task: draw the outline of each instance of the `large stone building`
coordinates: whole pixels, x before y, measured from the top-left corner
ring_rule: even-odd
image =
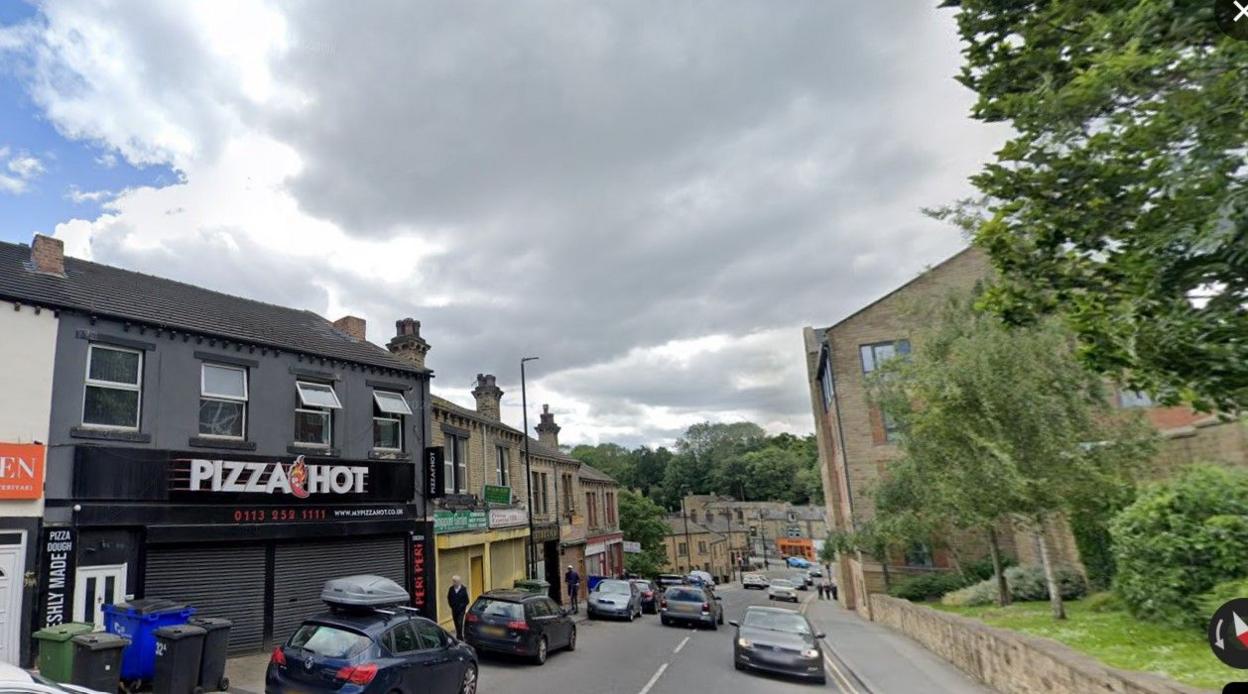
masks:
[[[801,555],[813,559],[829,533],[830,528],[824,508],[810,505],[796,505],[780,501],[739,501],[727,496],[709,495],[690,495],[683,498],[683,512],[668,515],[669,532],[665,540],[670,568],[679,571],[689,570],[683,567],[703,568],[712,574],[729,576],[743,564],[765,563],[772,567],[780,565],[786,556]],[[706,533],[707,537],[696,540],[685,536],[685,518],[693,534]],[[724,555],[720,558],[715,548],[722,549]]]

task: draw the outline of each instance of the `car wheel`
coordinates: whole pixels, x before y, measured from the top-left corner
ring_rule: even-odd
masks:
[[[721,612],[718,617],[717,623],[720,625],[724,625],[724,620],[723,613]]]
[[[465,670],[460,690],[460,694],[476,694],[477,690],[477,668],[470,664]]]
[[[539,639],[537,652],[534,658],[534,662],[539,665],[544,665],[547,659],[548,653],[548,645],[546,637],[544,636]]]
[[[632,609],[630,608],[627,615],[627,621],[631,623],[635,620],[635,615]]]
[[[665,617],[661,617],[661,624],[664,626],[670,626],[671,623],[669,619]]]
[[[734,668],[739,671],[743,671],[746,670],[746,666],[742,663],[738,661],[737,662],[734,657]]]
[[[566,647],[568,651],[575,651],[576,647],[577,631],[575,627],[573,627],[570,634],[568,643],[567,647]]]

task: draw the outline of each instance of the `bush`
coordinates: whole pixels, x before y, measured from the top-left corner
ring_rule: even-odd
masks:
[[[1201,621],[1197,625],[1205,629],[1209,619],[1219,607],[1231,600],[1248,596],[1248,579],[1236,579],[1230,581],[1226,581],[1218,584],[1198,597],[1197,602],[1198,615]]]
[[[1123,610],[1124,606],[1120,598],[1113,592],[1106,591],[1093,594],[1087,597],[1084,601],[1086,608],[1091,612],[1098,613],[1117,612]]]
[[[1117,569],[1113,587],[1133,616],[1177,626],[1199,626],[1209,617],[1198,608],[1198,597],[1223,582],[1248,577],[1248,562],[1243,559],[1243,548],[1248,546],[1248,474],[1199,464],[1188,468],[1172,480],[1151,486],[1113,519],[1110,526]]]
[[[1005,570],[1005,576],[1012,600],[1022,602],[1047,600],[1049,595],[1043,569],[1037,566],[1011,567]],[[942,603],[954,606],[972,606],[994,604],[997,597],[997,587],[994,577],[949,594],[942,598]],[[1081,575],[1068,569],[1058,568],[1056,576],[1061,596],[1065,599],[1076,599],[1086,594],[1087,586]]]
[[[981,559],[967,563],[963,566],[964,572],[976,582],[986,580],[994,576],[994,569],[991,557],[986,557]],[[1014,565],[1013,558],[1006,556],[1002,556],[1001,559],[1003,569],[1007,569]]]
[[[907,578],[896,583],[889,589],[889,594],[895,597],[917,602],[938,598],[949,592],[959,589],[967,584],[967,580],[958,573],[931,573]]]

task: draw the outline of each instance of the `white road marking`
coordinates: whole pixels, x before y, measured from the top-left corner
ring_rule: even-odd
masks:
[[[814,595],[808,595],[804,600],[800,608],[799,612],[804,615],[814,599]]]
[[[824,659],[827,665],[832,669],[833,673],[840,682],[845,690],[850,694],[858,694],[858,690],[850,683],[847,677],[836,665],[832,660],[825,655]]]
[[[640,691],[639,694],[648,694],[653,687],[668,667],[668,663],[663,663],[654,674],[647,683]]]
[[[677,654],[680,652],[690,639],[691,637],[687,636],[674,648],[673,654]]]

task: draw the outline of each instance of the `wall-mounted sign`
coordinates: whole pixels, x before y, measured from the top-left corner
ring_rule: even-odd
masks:
[[[560,526],[554,523],[546,523],[533,526],[532,542],[539,543],[551,541],[556,541],[560,539]]]
[[[365,494],[369,469],[363,466],[308,464],[302,455],[290,463],[275,462],[271,463],[223,460],[189,459],[189,477],[186,489],[192,492],[212,492],[270,494],[286,494],[302,500],[314,494],[327,495]]]
[[[424,483],[424,495],[426,499],[434,499],[443,497],[445,492],[444,475],[445,452],[444,447],[426,447],[424,458],[424,468],[422,472]]]
[[[606,549],[605,543],[592,543],[586,545],[585,554],[587,556],[595,555],[604,553]]]
[[[623,551],[626,553],[636,554],[641,553],[642,550],[640,542],[624,541],[623,544]]]
[[[496,528],[522,526],[527,525],[528,521],[528,513],[523,509],[501,509],[498,508],[489,510],[488,521],[490,528]]]
[[[40,608],[40,624],[44,627],[55,626],[72,620],[70,613],[73,599],[74,574],[76,562],[76,529],[67,527],[49,527],[44,530],[44,542],[41,572],[41,581],[44,587]]]
[[[44,476],[46,447],[41,444],[18,444],[0,443],[0,499],[25,499],[30,500],[42,498],[44,487]]]
[[[492,485],[485,485],[483,492],[484,501],[488,503],[503,504],[510,504],[512,501],[512,492],[510,486]]]
[[[436,602],[433,598],[436,593],[436,558],[432,533],[427,532],[427,524],[425,531],[411,534],[411,546],[412,606],[421,611],[423,615],[431,619],[436,619]]]
[[[434,527],[437,534],[487,529],[488,525],[488,518],[485,510],[439,510],[434,512]]]

